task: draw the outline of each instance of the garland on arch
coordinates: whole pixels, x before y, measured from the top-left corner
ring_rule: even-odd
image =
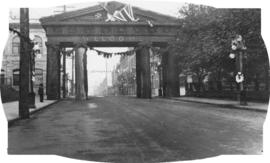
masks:
[[[134,49],[123,52],[118,52],[114,53],[106,52],[92,48],[89,49],[94,50],[96,51],[98,55],[103,56],[105,58],[110,58],[114,55],[126,56],[130,56],[134,54],[135,54],[136,51],[141,49],[146,46],[144,45],[140,45],[134,48]],[[163,52],[168,50],[167,48],[165,49],[161,49],[156,47],[148,46],[146,47],[150,48],[153,52],[155,54],[159,54]]]
[[[17,34],[17,36],[19,36],[21,38],[30,45],[33,46],[34,46],[34,44],[32,40],[27,36],[22,35],[20,31],[19,33],[19,31],[14,29],[10,27],[9,26],[9,31],[15,34]]]
[[[157,54],[158,55],[163,53],[169,50],[170,48],[170,46],[166,47],[168,48],[160,49],[162,48],[152,46],[150,43],[144,42],[140,42],[136,47],[131,50],[129,50],[122,52],[114,52],[112,53],[99,50],[92,47],[86,46],[88,45],[84,45],[81,47],[88,48],[91,50],[92,50],[96,51],[99,56],[103,56],[105,58],[110,58],[114,55],[126,56],[130,56],[136,53],[137,50],[140,50],[146,47],[152,50],[153,54]],[[69,56],[79,47],[79,45],[70,50],[66,50],[63,48],[60,49],[61,52],[64,53]]]
[[[98,53],[96,54],[103,56],[105,58],[110,58],[114,55],[126,56],[130,56],[134,54],[136,50],[136,48],[134,48],[134,49],[123,52],[119,52],[113,53],[105,52],[100,50],[94,49],[93,48],[90,50],[94,50]]]

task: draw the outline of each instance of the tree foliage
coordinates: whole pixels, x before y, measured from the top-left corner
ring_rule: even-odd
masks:
[[[118,81],[117,85],[120,89],[121,86],[122,88],[129,85],[133,85],[134,84],[136,79],[136,75],[135,72],[131,71],[124,71],[126,72],[122,72],[117,78],[117,82]]]
[[[207,74],[212,73],[212,78],[216,81],[220,81],[225,78],[231,78],[232,74],[235,70],[235,61],[229,58],[229,54],[232,52],[231,47],[231,41],[238,33],[242,36],[245,42],[247,48],[246,53],[247,73],[247,77],[251,82],[258,73],[268,71],[268,66],[269,64],[266,49],[261,36],[261,27],[260,23],[261,17],[261,13],[260,9],[218,9],[207,6],[190,4],[186,4],[179,10],[180,16],[179,22],[181,27],[178,33],[178,38],[174,46],[177,47],[179,64],[178,64],[183,73],[191,73],[196,75],[199,81],[202,81]]]

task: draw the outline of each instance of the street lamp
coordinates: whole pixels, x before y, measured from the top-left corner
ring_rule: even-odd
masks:
[[[236,69],[237,73],[235,77],[236,82],[238,83],[240,88],[239,87],[238,99],[240,103],[240,105],[247,105],[246,96],[246,90],[244,84],[244,75],[243,54],[244,50],[246,50],[247,49],[245,45],[244,46],[244,41],[241,35],[236,35],[236,37],[232,40],[231,45],[231,47],[234,52],[229,55],[229,57],[233,59],[234,58],[236,57]]]
[[[229,56],[232,60],[233,59],[235,58],[235,54],[234,53],[230,53]]]
[[[32,40],[31,48],[30,59],[30,85],[29,102],[29,108],[36,108],[35,103],[35,94],[34,90],[35,74],[35,57],[40,55],[40,50],[38,42],[34,42],[34,38],[30,35],[30,39]]]

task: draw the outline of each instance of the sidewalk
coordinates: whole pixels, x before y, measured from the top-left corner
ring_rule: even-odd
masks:
[[[5,112],[6,117],[9,122],[13,120],[15,120],[19,118],[19,102],[17,101],[12,101],[14,102],[10,102],[4,103],[2,104]],[[35,100],[36,104],[36,108],[31,108],[29,109],[30,113],[30,114],[35,112],[45,107],[55,103],[56,102],[58,101],[56,100],[44,100],[44,102],[40,102],[39,99],[40,98],[36,98]]]
[[[228,100],[214,99],[203,98],[193,97],[173,97],[169,99],[184,101],[189,102],[203,103],[207,104],[211,104],[220,106],[225,107],[229,107],[238,109],[249,110],[265,112],[267,112],[268,107],[268,103],[249,102],[246,102],[249,104],[245,106],[239,104],[239,101]]]

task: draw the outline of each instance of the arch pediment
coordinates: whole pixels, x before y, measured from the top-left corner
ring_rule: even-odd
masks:
[[[128,13],[129,6],[126,4],[114,1],[109,2],[105,4],[107,5],[101,4],[100,4],[82,9],[64,13],[51,16],[42,18],[40,20],[43,25],[60,24],[69,24],[73,23],[77,24],[81,23],[84,24],[88,23],[93,24],[101,23],[102,24],[116,24],[120,22],[123,24],[130,24],[128,23],[135,24],[133,23],[139,24],[148,23],[149,20],[152,23],[157,25],[162,24],[175,24],[177,23],[177,19],[178,18],[165,15],[155,12],[147,10],[142,9],[137,7],[131,7],[132,13],[132,17],[137,21],[132,21],[129,16],[125,14]],[[123,16],[125,20],[126,17],[126,21],[125,21],[118,19],[112,21],[108,18],[108,14],[111,15],[117,14],[121,19],[121,13]],[[120,15],[118,14],[116,13],[120,13]],[[126,10],[127,12],[123,11]]]
[[[106,43],[111,43],[111,45],[124,46],[134,45],[139,42],[144,41],[160,43],[165,43],[174,38],[180,25],[177,22],[177,18],[164,15],[150,11],[141,9],[137,7],[130,7],[129,5],[113,1],[107,3],[105,6],[101,4],[78,10],[42,18],[40,20],[42,25],[46,32],[49,41],[58,43],[61,42],[85,42],[97,45],[109,45]],[[121,20],[123,15],[125,20]],[[115,16],[114,18],[110,18],[110,16]]]

